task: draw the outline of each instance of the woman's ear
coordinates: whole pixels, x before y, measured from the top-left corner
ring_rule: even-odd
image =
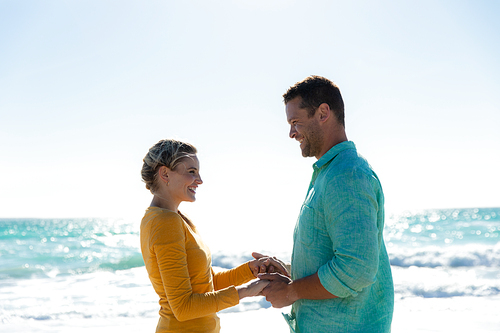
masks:
[[[169,175],[170,169],[165,166],[161,166],[158,171],[158,175],[160,179],[168,184],[169,180]]]

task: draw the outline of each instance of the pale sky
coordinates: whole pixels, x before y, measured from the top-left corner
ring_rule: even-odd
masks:
[[[310,75],[323,75],[339,85],[345,101],[347,134],[380,177],[385,193],[387,214],[418,209],[500,206],[500,1],[334,1],[222,0],[208,1],[0,1],[0,217],[120,217],[139,220],[152,198],[140,179],[141,162],[149,147],[164,137],[186,140],[198,147],[203,183],[199,188],[196,203],[180,206],[206,232],[247,229],[246,238],[268,237],[283,230],[290,236],[316,160],[302,158],[297,141],[289,139],[282,96],[288,87]]]

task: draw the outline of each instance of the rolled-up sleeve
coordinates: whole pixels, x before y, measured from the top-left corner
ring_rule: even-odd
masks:
[[[337,175],[328,181],[325,192],[329,195],[323,197],[322,207],[324,207],[325,226],[332,243],[333,256],[330,261],[320,267],[318,273],[321,284],[333,295],[343,298],[353,296],[357,296],[360,291],[375,282],[378,268],[379,249],[377,221],[378,204],[375,191],[371,180],[372,176],[358,169],[352,169],[347,172]]]

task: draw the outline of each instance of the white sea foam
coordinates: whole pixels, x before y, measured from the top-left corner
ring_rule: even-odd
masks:
[[[422,267],[412,267],[408,268],[392,267],[396,298],[413,297],[436,298],[464,296],[476,297],[491,296],[500,296],[500,268],[495,268],[472,269],[468,268],[453,268],[453,269],[441,267],[437,268]]]
[[[443,246],[439,247],[434,245],[430,246],[413,247],[397,246],[393,246],[388,249],[391,265],[402,267],[409,267],[413,266],[422,267],[472,267],[477,266],[496,267],[500,267],[500,243],[493,246],[481,244],[468,244],[460,246],[456,245],[452,246]]]
[[[39,321],[86,318],[97,318],[154,316],[158,310],[157,297],[150,284],[144,268],[135,268],[133,269],[113,272],[101,271],[87,274],[38,279],[12,279],[0,281],[0,299],[2,299],[0,318],[0,322],[9,322],[19,320],[35,320]]]

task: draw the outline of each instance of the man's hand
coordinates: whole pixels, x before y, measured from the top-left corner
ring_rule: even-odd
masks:
[[[285,264],[280,260],[275,257],[272,257],[255,252],[251,254],[256,259],[248,263],[251,270],[255,277],[257,277],[259,273],[273,273],[277,272],[288,277],[290,276],[289,272],[288,272]]]
[[[268,285],[262,290],[262,294],[266,297],[266,300],[270,302],[274,308],[281,308],[293,304],[298,298],[293,288],[293,281],[289,277],[276,273],[269,273],[265,274],[259,274],[259,279],[264,280],[270,281],[269,285]]]

